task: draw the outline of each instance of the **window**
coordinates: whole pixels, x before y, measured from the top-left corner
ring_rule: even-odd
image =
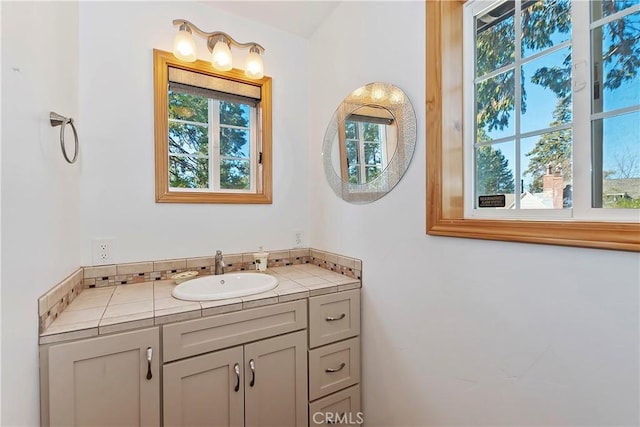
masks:
[[[209,64],[203,61],[187,64],[175,59],[171,53],[154,50],[156,130],[156,201],[161,202],[190,203],[271,203],[271,127],[270,96],[271,80],[267,76],[261,80],[247,80],[242,73],[235,70],[222,73],[213,70]]]
[[[256,109],[254,101],[233,101],[218,99],[219,95],[213,92],[197,91],[169,83],[169,185],[171,190],[190,189],[202,189],[207,191],[254,192],[256,185],[256,168],[260,166],[256,137]]]
[[[638,22],[640,7],[637,2],[573,2],[558,0],[554,1],[453,2],[439,1],[427,2],[427,193],[428,202],[427,229],[429,234],[632,250],[640,250],[639,212],[632,202],[640,173],[632,172],[636,177],[622,178],[622,170],[612,173],[613,146],[620,146],[629,164],[640,151],[640,130],[631,116],[640,112],[637,92],[639,67],[640,45]],[[624,105],[612,105],[605,115],[597,110],[598,66],[599,56],[591,53],[600,51],[605,73],[598,87],[608,90],[621,90],[629,98]],[[610,117],[625,121],[626,127],[621,128],[612,123],[600,136],[597,130],[599,121]],[[602,191],[616,178],[621,187],[620,191]],[[613,23],[618,32],[605,29],[611,36],[602,36],[597,30]],[[600,18],[593,10],[606,10],[607,18]],[[596,90],[592,92],[590,68],[595,70],[593,79]],[[605,9],[610,3],[615,3],[617,10]],[[593,105],[589,100],[595,92]]]
[[[347,157],[348,181],[354,184],[363,184],[372,181],[382,174],[383,166],[387,164],[386,141],[386,126],[383,124],[370,122],[366,117],[364,120],[354,120],[354,116],[345,122],[345,140]]]

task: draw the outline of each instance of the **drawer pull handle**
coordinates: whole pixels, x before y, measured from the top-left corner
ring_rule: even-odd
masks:
[[[240,368],[238,363],[237,362],[234,366],[234,370],[236,375],[236,382],[237,380],[234,390],[236,392],[238,392],[240,388]]]
[[[255,363],[253,359],[252,358],[249,362],[249,366],[252,374],[252,377],[250,381],[250,387],[253,387],[255,384]]]
[[[152,376],[151,366],[153,353],[153,349],[149,346],[146,350],[147,366],[148,370],[147,371],[146,378],[147,380],[151,380],[153,375]]]
[[[328,373],[333,373],[341,371],[346,365],[346,363],[342,362],[340,365],[340,367],[336,369],[328,368],[325,369],[325,372]]]
[[[324,319],[327,321],[335,321],[344,319],[346,316],[345,312],[344,314],[343,312],[341,315],[337,317],[328,316]]]

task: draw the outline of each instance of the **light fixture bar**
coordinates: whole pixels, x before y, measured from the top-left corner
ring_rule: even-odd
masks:
[[[207,39],[207,46],[210,52],[212,52],[215,45],[220,39],[225,39],[223,40],[239,48],[257,48],[262,54],[265,50],[265,48],[259,44],[254,42],[242,43],[238,42],[226,33],[221,31],[211,32],[205,32],[200,29],[189,21],[182,19],[176,19],[172,21],[174,26],[180,26],[184,25],[200,36]]]

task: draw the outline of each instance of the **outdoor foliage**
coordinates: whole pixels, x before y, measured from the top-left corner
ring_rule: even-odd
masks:
[[[512,193],[514,192],[514,179],[513,174],[504,155],[498,150],[489,145],[478,147],[476,160],[477,168],[477,194],[482,195]]]
[[[171,91],[169,91],[169,162],[170,188],[210,188],[209,154],[209,99],[206,97]],[[220,167],[220,185],[222,189],[247,189],[250,185],[250,172],[249,151],[250,145],[248,129],[239,129],[249,127],[249,105],[220,101]]]
[[[188,94],[169,91],[169,168],[170,188],[207,188],[209,184],[208,157],[208,99]],[[195,123],[189,124],[174,121],[170,119],[183,120]],[[178,154],[178,156],[171,156],[171,154]]]
[[[602,34],[604,73],[601,86],[605,90],[617,89],[624,83],[637,79],[640,68],[640,23],[636,13],[604,25]],[[529,5],[522,13],[522,55],[526,57],[556,44],[558,39],[568,39],[571,35],[571,0],[541,0]],[[505,130],[513,120],[515,109],[515,73],[511,69],[476,84],[476,121],[478,132],[478,142],[488,141],[487,132]],[[542,178],[549,165],[561,171],[566,183],[572,179],[572,130],[563,130],[542,135],[532,151],[524,154],[530,158],[529,165],[523,173],[532,177],[531,192],[542,191]],[[571,55],[570,50],[562,62],[551,66],[541,66],[527,77],[523,66],[521,78],[521,115],[527,111],[527,95],[524,82],[528,78],[534,83],[556,94],[557,103],[549,127],[571,122]],[[481,76],[514,62],[515,54],[515,36],[514,19],[513,15],[482,30],[477,36],[476,45],[477,76]],[[484,183],[499,183],[511,170],[507,160],[496,160],[500,152],[492,153],[483,146],[477,150],[478,159],[490,155],[496,157],[490,168],[478,163],[478,181]],[[606,0],[601,2],[603,16],[608,16],[638,3],[638,0]],[[482,188],[491,193],[496,189],[482,183]],[[625,158],[625,164],[636,164],[637,160]],[[611,174],[628,172],[622,171],[607,171]],[[496,174],[490,177],[487,173]]]
[[[382,174],[381,129],[382,125],[374,123],[362,122],[347,120],[345,124],[346,147],[348,168],[349,182],[353,184],[362,184],[370,182]],[[362,182],[360,178],[360,168],[365,166],[365,175],[366,181]],[[360,165],[360,143],[363,143],[363,157],[364,165]],[[362,142],[359,136],[360,134],[359,129],[362,129]]]

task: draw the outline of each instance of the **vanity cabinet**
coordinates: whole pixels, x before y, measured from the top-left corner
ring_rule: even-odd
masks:
[[[147,329],[41,347],[41,381],[42,425],[61,426],[131,426],[135,425],[160,426],[160,413],[159,328]]]
[[[342,425],[359,424],[362,420],[360,401],[360,289],[309,298],[309,350],[308,354],[309,364],[309,425]]]
[[[297,301],[165,326],[164,335],[165,358],[188,357],[167,363],[163,367],[163,405],[165,426],[271,426],[288,427],[305,426],[307,422],[307,330],[276,335],[283,331],[306,328],[306,301]],[[193,355],[199,351],[215,350],[237,341],[248,343],[229,348]],[[253,342],[256,337],[263,338]]]
[[[360,290],[355,289],[281,303],[124,332],[40,346],[41,422],[42,426],[253,426],[304,427],[309,425],[344,424],[360,421]]]

